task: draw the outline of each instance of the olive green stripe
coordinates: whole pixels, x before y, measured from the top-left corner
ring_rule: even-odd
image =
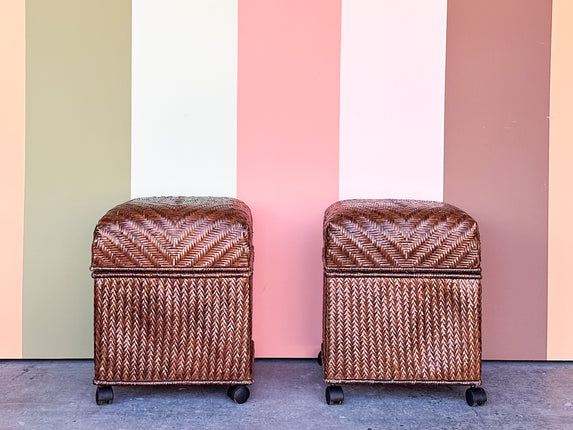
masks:
[[[93,286],[89,270],[92,233],[97,220],[112,206],[130,198],[131,0],[26,0],[27,69],[26,96],[26,165],[23,311],[23,358],[74,358],[92,357],[92,296]]]

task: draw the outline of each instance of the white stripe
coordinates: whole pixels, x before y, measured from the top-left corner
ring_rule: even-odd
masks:
[[[132,17],[132,140],[131,197],[158,195],[197,195],[236,196],[236,141],[238,0],[205,1],[201,0],[138,0],[133,2]]]
[[[443,200],[443,169],[445,68],[447,0],[342,0],[341,86],[340,131],[340,198],[410,198],[436,200]]]

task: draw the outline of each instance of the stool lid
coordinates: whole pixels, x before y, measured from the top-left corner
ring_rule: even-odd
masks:
[[[156,269],[223,268],[241,268],[250,267],[252,254],[251,249],[251,232],[252,218],[248,206],[240,200],[222,197],[151,197],[134,199],[113,208],[102,217],[95,228],[92,249],[92,270],[102,271],[123,268]]]
[[[427,201],[386,199],[382,200],[357,199],[340,201],[332,205],[326,210],[324,220],[324,260],[325,268],[365,268],[386,270],[391,269],[405,269],[409,270],[426,269],[469,269],[480,270],[480,240],[478,226],[475,220],[462,210],[446,203]]]

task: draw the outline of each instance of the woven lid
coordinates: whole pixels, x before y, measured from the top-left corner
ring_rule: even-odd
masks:
[[[95,229],[92,247],[92,270],[99,270],[125,268],[169,269],[208,268],[242,268],[250,266],[251,256],[251,228],[252,222],[250,210],[246,204],[237,199],[218,197],[152,197],[134,199],[113,208],[100,220]]]
[[[469,269],[480,270],[480,241],[477,223],[465,212],[451,205],[439,202],[408,200],[344,200],[331,205],[326,211],[324,221],[324,237],[325,245],[324,262],[326,268],[372,268],[385,270],[392,269]]]

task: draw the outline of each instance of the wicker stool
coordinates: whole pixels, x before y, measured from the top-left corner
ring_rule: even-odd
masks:
[[[323,373],[326,384],[353,383],[396,383],[463,384],[472,386],[465,393],[469,405],[485,403],[487,397],[481,385],[481,292],[480,243],[478,225],[468,214],[450,205],[436,202],[405,200],[347,200],[335,203],[326,210],[324,221],[324,276],[323,343],[319,361],[323,366]],[[326,399],[329,404],[342,403],[344,397],[340,386],[331,385],[326,388]]]
[[[249,208],[241,201],[229,198],[195,197],[159,197],[135,199],[111,209],[96,225],[92,249],[92,275],[94,279],[94,327],[96,403],[111,403],[113,399],[112,385],[209,384],[229,384],[228,396],[240,404],[249,398],[248,384],[252,384],[253,356],[251,329],[252,220]]]

